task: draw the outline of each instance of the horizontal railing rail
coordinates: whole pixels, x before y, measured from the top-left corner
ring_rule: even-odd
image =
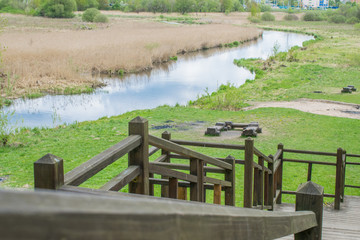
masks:
[[[302,233],[318,226],[314,211],[301,211],[292,213],[276,212],[269,212],[184,201],[139,196],[131,196],[122,193],[101,191],[89,192],[82,190],[81,194],[75,194],[56,192],[21,192],[1,191],[0,190],[0,201],[5,211],[0,211],[0,231],[3,239],[22,239],[26,238],[37,239],[63,239],[61,238],[72,239],[80,236],[84,239],[147,239],[151,240],[164,239],[164,228],[168,232],[168,236],[173,236],[179,239],[191,238],[199,240],[218,239],[273,239],[293,234]],[[14,222],[18,223],[14,229]]]

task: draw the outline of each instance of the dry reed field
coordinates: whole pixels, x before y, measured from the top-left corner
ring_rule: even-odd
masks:
[[[99,84],[95,78],[91,77],[91,73],[106,72],[116,72],[120,70],[127,72],[135,72],[150,68],[155,63],[167,61],[171,57],[183,52],[193,51],[207,47],[214,47],[222,43],[227,43],[235,41],[242,41],[255,38],[261,34],[261,30],[249,27],[242,27],[234,24],[246,21],[246,16],[234,15],[229,17],[213,14],[199,16],[210,24],[172,24],[156,21],[153,14],[145,14],[141,17],[133,17],[129,13],[128,17],[119,17],[115,15],[124,13],[108,12],[111,16],[108,24],[86,25],[78,17],[73,19],[51,19],[12,15],[2,15],[8,19],[8,23],[0,36],[0,43],[7,48],[3,53],[3,61],[2,72],[11,77],[13,90],[11,96],[19,96],[41,91],[50,92],[60,92],[67,87],[81,87],[88,86],[93,87]]]

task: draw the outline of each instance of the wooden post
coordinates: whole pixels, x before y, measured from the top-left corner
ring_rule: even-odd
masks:
[[[176,178],[169,178],[169,198],[177,199],[178,197],[178,179]]]
[[[299,233],[295,234],[295,240],[305,240],[303,239],[320,240],[322,237],[322,233],[323,211],[323,200],[324,188],[318,184],[308,181],[308,182],[300,185],[296,193],[296,211],[304,211],[309,210],[314,212],[316,216],[318,226]]]
[[[187,188],[185,187],[178,187],[178,199],[185,200],[187,200]]]
[[[284,146],[281,142],[279,145],[278,143],[278,150],[282,149],[282,153],[280,155],[279,160],[281,161],[277,171],[278,171],[278,180],[277,189],[280,190],[280,194],[276,202],[277,204],[281,204],[282,202],[282,195],[283,177],[283,152]]]
[[[343,155],[345,159],[344,160],[342,163],[342,177],[341,192],[341,202],[345,201],[344,200],[345,193],[344,195],[345,188],[345,184],[346,168],[346,152],[347,151],[343,150]]]
[[[137,117],[129,122],[129,135],[140,135],[142,138],[142,144],[137,148],[132,151],[128,154],[128,166],[134,165],[141,166],[142,172],[138,178],[129,184],[129,193],[135,193],[140,194],[149,195],[149,171],[148,167],[149,163],[148,128],[148,121],[141,117]]]
[[[308,170],[307,181],[311,181],[312,169],[312,163],[308,163]]]
[[[244,176],[244,207],[247,208],[251,208],[252,206],[252,194],[253,174],[253,162],[254,146],[254,142],[252,138],[247,138],[245,141],[245,155]]]
[[[260,188],[259,190],[260,185],[259,181],[261,180],[259,178],[260,174],[260,170],[258,168],[254,168],[254,173],[253,190],[253,206],[257,206],[258,204],[259,198],[259,194]]]
[[[225,181],[228,181],[232,183],[231,187],[229,187],[225,188],[225,205],[235,206],[235,189],[236,191],[235,183],[236,179],[235,175],[236,171],[235,166],[235,158],[229,155],[225,160],[228,163],[232,165],[232,170],[226,170],[225,173]]]
[[[161,197],[169,197],[169,186],[163,185],[161,187]],[[170,154],[169,152],[162,149],[161,152],[162,155],[167,155],[166,160],[165,158],[164,162],[170,163],[170,159],[169,154]],[[170,140],[171,138],[171,133],[170,133],[167,131],[166,131],[162,133],[162,138],[166,140]],[[163,179],[168,179],[168,177],[164,176],[160,177]]]
[[[336,170],[336,174],[335,193],[335,200],[334,209],[339,210],[340,210],[340,201],[342,189],[341,191],[342,170],[342,156],[343,150],[340,148],[338,148],[337,151],[337,155]]]
[[[197,201],[202,202],[203,200],[204,179],[203,170],[203,161],[198,159],[192,158],[190,158],[190,174],[197,176],[197,183],[190,183],[190,200],[193,201]]]
[[[261,167],[262,168],[259,173],[259,177],[258,200],[257,205],[260,205],[262,210],[264,201],[264,161],[263,157],[258,157],[258,163]]]
[[[63,163],[63,159],[51,154],[47,154],[41,158],[34,163],[34,183],[35,189],[50,189],[55,190],[64,185],[64,176]]]
[[[275,188],[274,179],[274,164],[270,162],[268,162],[268,167],[271,171],[272,172],[268,174],[268,203],[267,205],[271,206],[271,209],[269,210],[273,211],[274,205],[274,192]],[[269,155],[269,158],[273,159],[273,156],[271,155]]]
[[[214,194],[213,203],[216,204],[221,204],[221,185],[219,184],[214,184]]]

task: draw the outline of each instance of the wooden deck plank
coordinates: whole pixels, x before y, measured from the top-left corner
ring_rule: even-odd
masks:
[[[360,197],[356,196],[345,196],[344,202],[340,204],[342,205],[340,210],[334,210],[332,206],[324,206],[323,231],[323,239],[329,240],[356,239],[360,239]],[[276,205],[275,211],[287,212],[291,212],[295,211],[295,204],[287,204],[285,203],[280,205]],[[279,239],[283,240],[294,239],[293,235],[290,235]]]

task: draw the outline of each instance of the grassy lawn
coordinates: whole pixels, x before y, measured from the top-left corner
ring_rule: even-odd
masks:
[[[245,122],[258,121],[264,130],[255,140],[255,146],[265,154],[274,154],[280,142],[287,148],[331,152],[335,153],[337,148],[342,147],[349,153],[360,154],[359,138],[360,134],[360,120],[324,116],[301,112],[296,110],[276,108],[265,108],[248,111],[230,111],[242,107],[254,101],[283,100],[291,100],[304,97],[326,99],[360,104],[360,96],[358,92],[351,94],[339,94],[341,88],[350,84],[360,87],[360,46],[358,41],[360,33],[350,25],[336,25],[323,22],[309,23],[301,22],[276,22],[271,24],[278,29],[287,29],[299,31],[313,32],[322,38],[306,43],[304,49],[295,48],[288,53],[279,53],[270,60],[264,61],[258,59],[237,61],[237,65],[243,65],[257,72],[257,78],[238,88],[230,86],[221,86],[219,91],[209,96],[199,98],[189,107],[173,107],[163,106],[155,109],[130,112],[119,116],[92,121],[60,126],[52,129],[25,129],[11,137],[9,146],[0,147],[0,176],[6,179],[0,183],[0,187],[11,188],[33,188],[33,162],[49,152],[64,159],[65,173],[123,139],[127,136],[127,123],[137,115],[149,119],[150,133],[159,137],[164,130],[171,131],[173,139],[188,139],[200,141],[213,141],[238,144],[244,144],[244,139],[236,135],[225,135],[221,138],[204,136],[205,128],[221,121]],[[285,163],[284,182],[284,189],[295,191],[298,185],[306,181],[307,165]],[[98,188],[127,167],[127,158],[122,158],[86,182],[81,186]],[[335,167],[313,166],[313,181],[325,187],[325,193],[334,193]],[[230,154],[239,159],[243,159],[243,152],[194,148],[211,156],[224,157]],[[357,175],[359,167],[348,167],[347,172],[346,184],[360,185],[360,181]],[[237,174],[237,205],[242,206],[243,170],[240,165]],[[327,157],[306,156],[285,154],[287,158],[294,158],[310,160],[335,162],[335,158]],[[348,195],[360,195],[359,189],[345,189]],[[293,197],[285,196],[284,201],[293,201]],[[312,92],[316,90],[324,92],[318,95]],[[160,129],[168,124],[168,129]],[[350,160],[360,162],[360,158]],[[211,201],[211,191],[207,199]],[[268,27],[265,23],[260,27]],[[332,198],[325,201],[331,202]]]
[[[239,88],[231,87],[227,86],[210,97],[202,97],[195,102],[195,105],[208,108],[225,109],[237,109],[247,105],[254,101],[262,101],[277,100],[281,101],[292,100],[300,98],[323,99],[354,103],[360,104],[360,96],[358,91],[351,94],[341,94],[341,89],[349,85],[360,86],[360,47],[358,39],[360,38],[360,31],[349,24],[333,24],[326,22],[306,22],[300,21],[292,22],[280,21],[269,24],[263,23],[260,27],[279,30],[284,29],[299,32],[306,32],[315,34],[319,37],[315,40],[306,41],[303,48],[295,47],[287,53],[279,53],[266,61],[257,59],[238,59],[233,62],[240,66],[244,66],[256,72],[256,79],[253,81],[248,81]],[[314,91],[321,91],[322,93],[314,93]]]

